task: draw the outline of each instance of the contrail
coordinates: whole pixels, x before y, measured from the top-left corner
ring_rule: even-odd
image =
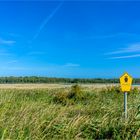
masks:
[[[38,30],[34,36],[31,42],[37,38],[43,29],[46,25],[53,17],[56,13],[61,7],[63,4],[63,2],[62,2],[59,4],[58,5],[54,10],[55,11],[51,11],[53,12],[43,21]]]

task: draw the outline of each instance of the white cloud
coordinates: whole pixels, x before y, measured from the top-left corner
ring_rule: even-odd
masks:
[[[14,33],[8,33],[6,34],[12,37],[21,37],[21,35]]]
[[[104,54],[107,55],[115,55],[124,54],[121,56],[113,56],[108,58],[111,59],[122,59],[131,58],[140,57],[140,42],[137,43],[128,45],[128,46],[115,51]],[[130,55],[125,55],[128,54]],[[136,54],[137,53],[139,54]]]
[[[80,39],[83,39],[81,40],[86,39],[106,39],[117,38],[120,37],[118,38],[130,37],[128,38],[132,37],[139,38],[140,36],[140,34],[131,33],[123,32],[117,32],[119,33],[109,34],[95,35],[88,36]]]
[[[19,61],[17,60],[12,60],[6,63],[10,64],[17,63]]]
[[[11,45],[15,44],[15,41],[11,40],[7,40],[0,38],[0,45]]]
[[[1,49],[0,52],[0,56],[9,56],[13,54],[11,53],[10,53],[5,50]]]
[[[0,32],[1,35],[4,36],[8,36],[13,38],[14,36],[14,38],[17,37],[21,37],[23,35],[11,32]]]
[[[10,56],[12,54],[5,52],[0,52],[0,56]]]
[[[77,64],[71,63],[67,63],[63,66],[70,67],[79,67],[81,65]]]
[[[31,51],[33,52],[29,52],[28,55],[41,55],[46,54],[46,52],[40,51]]]
[[[107,53],[105,54],[109,55],[116,54],[129,53],[136,52],[140,52],[140,43],[135,43],[137,44],[132,44],[127,47],[119,49],[119,50]]]
[[[23,67],[12,67],[4,66],[0,68],[0,69],[7,70],[33,70],[31,68]]]
[[[123,56],[119,56],[108,58],[111,59],[120,59],[133,58],[140,57],[140,54],[137,54],[133,55],[129,55]]]

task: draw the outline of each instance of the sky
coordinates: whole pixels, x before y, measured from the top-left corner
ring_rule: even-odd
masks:
[[[52,1],[0,1],[0,76],[39,76],[58,77],[81,78],[118,78],[125,72],[129,73],[134,77],[140,77],[140,7],[140,1],[90,1],[73,1],[66,0],[62,1]]]

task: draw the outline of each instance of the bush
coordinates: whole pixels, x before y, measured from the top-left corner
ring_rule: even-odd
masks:
[[[101,90],[102,93],[122,93],[120,86],[110,86],[112,87],[108,87]]]
[[[54,101],[56,103],[62,103],[64,105],[69,104],[73,104],[80,101],[87,99],[89,94],[86,93],[82,91],[80,86],[76,84],[77,85],[73,85],[70,90],[70,91],[63,92],[65,91],[62,92],[62,91],[58,93],[55,94],[53,102]]]
[[[134,87],[131,91],[130,93],[134,94],[138,94],[139,92],[139,91],[138,87]]]
[[[77,85],[73,85],[71,88],[71,90],[68,94],[68,98],[71,99],[76,99],[74,100],[82,98],[81,86],[80,88],[80,86],[76,84]]]
[[[108,87],[101,90],[102,93],[116,93],[114,94],[118,93],[122,93],[120,86],[111,86],[113,87]],[[134,94],[138,94],[139,92],[139,91],[138,87],[135,87],[128,93],[132,94],[130,93]]]
[[[60,104],[66,105],[67,104],[68,96],[68,92],[60,91],[62,92],[55,93],[53,100],[55,103],[62,103]]]

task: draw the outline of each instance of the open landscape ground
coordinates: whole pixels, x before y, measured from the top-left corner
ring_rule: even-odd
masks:
[[[0,89],[51,89],[62,88],[71,87],[72,84],[0,84]],[[114,86],[118,84],[80,84],[82,87],[94,89],[92,88],[104,88],[110,86]]]
[[[73,86],[72,85],[54,84],[4,84],[0,86],[0,137],[2,140],[6,139],[15,140],[15,139],[19,140],[34,140],[63,139],[104,139],[136,139],[140,138],[140,94],[138,88],[134,88],[128,95],[128,116],[127,120],[124,120],[123,107],[123,94],[117,85],[105,85],[101,84]]]

